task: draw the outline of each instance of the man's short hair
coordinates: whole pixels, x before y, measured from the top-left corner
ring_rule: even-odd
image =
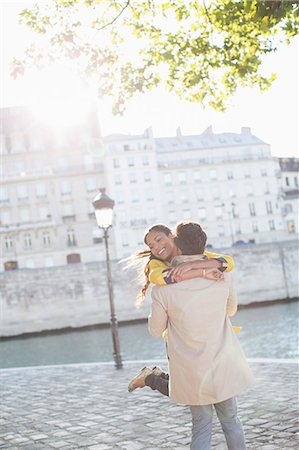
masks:
[[[179,223],[176,227],[175,232],[176,237],[175,240],[176,245],[180,248],[182,254],[187,255],[201,254],[204,252],[207,239],[207,235],[206,234],[201,227],[197,222],[184,221]]]

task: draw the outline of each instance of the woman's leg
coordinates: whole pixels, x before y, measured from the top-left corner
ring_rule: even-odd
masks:
[[[235,398],[232,398],[225,401],[218,403],[214,405],[215,409],[223,430],[227,444],[229,450],[246,450],[245,438],[243,430],[242,425],[237,415],[237,403]]]
[[[192,433],[191,450],[211,450],[211,439],[213,416],[213,410],[212,405],[206,405],[204,406],[190,406],[192,417]]]

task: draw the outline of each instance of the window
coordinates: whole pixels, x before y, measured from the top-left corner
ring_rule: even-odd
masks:
[[[49,220],[50,216],[49,218],[49,211],[47,206],[40,206],[39,209],[39,220],[42,221]]]
[[[257,222],[253,222],[252,225],[252,231],[254,232],[258,232],[259,231],[258,227],[258,223]]]
[[[191,218],[191,211],[188,209],[184,209],[182,213],[182,216],[184,220],[190,220]]]
[[[215,169],[211,169],[209,172],[209,176],[211,180],[216,180],[217,178],[217,171]]]
[[[4,241],[4,246],[6,251],[10,251],[12,248],[13,250],[14,244],[13,240],[11,236],[5,236]]]
[[[169,211],[168,214],[168,219],[170,224],[173,224],[177,222],[177,219],[175,211]]]
[[[186,184],[186,174],[184,172],[180,172],[178,175],[178,179],[180,184]]]
[[[174,193],[171,191],[167,191],[166,194],[166,200],[168,204],[170,204],[174,203]]]
[[[206,218],[206,209],[204,208],[199,208],[198,211],[198,215],[200,220],[205,220]]]
[[[32,247],[32,240],[31,235],[30,233],[26,233],[25,235],[24,233],[24,245],[26,249],[27,247],[27,249]]]
[[[266,168],[262,168],[261,171],[261,176],[263,176],[263,177],[267,176],[267,172]]]
[[[19,200],[23,200],[28,198],[28,190],[26,185],[18,185],[17,188],[17,196]]]
[[[154,201],[154,194],[152,190],[153,189],[147,189],[146,192],[146,200],[149,201]]]
[[[120,168],[120,163],[119,159],[115,158],[114,160],[113,158],[113,167],[116,168]]]
[[[7,153],[11,153],[12,148],[11,139],[10,135],[6,135],[5,138],[5,143],[6,151]]]
[[[126,143],[123,147],[124,151],[129,151],[130,150],[130,146],[127,144]]]
[[[246,186],[245,187],[247,196],[252,196],[253,194],[253,188],[252,184],[246,184]]]
[[[134,159],[135,158],[131,157],[127,159],[128,163],[128,167],[134,167],[135,165]]]
[[[1,218],[0,223],[3,225],[10,225],[11,223],[11,218],[10,211],[2,211],[1,214]]]
[[[294,176],[294,184],[297,188],[298,186],[298,177],[296,176]]]
[[[19,215],[20,221],[21,223],[25,223],[30,221],[30,213],[28,208],[20,208],[19,211]]]
[[[42,198],[47,196],[47,193],[46,184],[41,182],[36,184],[36,197],[38,198]]]
[[[120,174],[116,174],[115,177],[115,184],[117,185],[121,185],[122,183],[122,179]]]
[[[275,230],[275,221],[273,220],[269,220],[268,224],[269,222],[269,230]]]
[[[290,186],[289,177],[285,177],[285,182],[286,186]]]
[[[87,192],[92,192],[97,191],[97,183],[96,178],[89,178],[85,180],[85,183]]]
[[[8,188],[4,186],[0,188],[0,202],[7,202],[9,201],[8,192]]]
[[[268,214],[272,214],[273,213],[272,206],[272,205],[271,201],[266,201],[265,204],[266,206],[266,210]]]
[[[143,164],[143,166],[148,166],[149,164],[149,160],[148,156],[143,156],[142,162]]]
[[[60,191],[61,195],[67,195],[71,194],[71,185],[70,181],[66,180],[62,180],[60,184]]]
[[[169,174],[164,174],[164,184],[167,185],[172,185],[172,178],[171,174],[167,173]]]
[[[117,214],[116,218],[117,220],[118,225],[125,226],[127,226],[127,222],[126,211],[118,211]]]
[[[251,216],[256,216],[255,205],[252,201],[250,204],[249,202],[249,211]]]
[[[128,247],[129,245],[128,237],[127,233],[121,233],[121,241],[122,247]]]
[[[42,234],[42,242],[44,247],[49,247],[51,245],[51,241],[50,232],[48,231],[44,231]]]
[[[198,189],[197,187],[196,192],[196,196],[197,200],[203,200],[204,198],[204,194],[203,189]]]
[[[69,217],[74,215],[74,211],[73,204],[71,203],[63,203],[62,208],[62,213],[63,217]]]
[[[135,191],[131,191],[131,198],[133,203],[138,203],[140,199],[139,197],[139,193],[136,189]]]
[[[186,191],[181,191],[179,194],[181,203],[185,203],[189,202],[189,199]]]
[[[144,172],[144,181],[146,182],[150,182],[151,180],[151,176],[150,172]]]
[[[227,171],[227,179],[233,179],[234,177],[233,171],[232,170],[228,170],[230,171]]]
[[[72,229],[68,229],[67,232],[67,246],[76,246],[77,244],[77,243],[74,230]]]
[[[121,204],[124,203],[124,196],[122,191],[117,191],[116,193],[115,191],[114,197],[117,204]]]
[[[244,176],[245,178],[249,178],[251,177],[251,173],[249,168],[247,167],[245,167],[244,170]]]
[[[93,231],[93,242],[94,244],[98,244],[102,243],[103,239],[102,232],[99,228],[94,228]]]
[[[136,183],[137,181],[136,173],[130,173],[129,176],[129,181],[132,185],[132,183]]]
[[[84,157],[84,161],[85,169],[88,170],[93,170],[94,168],[94,159],[92,155],[87,155]]]
[[[218,187],[214,187],[212,190],[212,194],[214,199],[219,199],[220,197],[220,192]]]

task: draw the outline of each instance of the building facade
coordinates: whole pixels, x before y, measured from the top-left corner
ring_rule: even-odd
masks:
[[[286,233],[295,235],[298,231],[298,212],[299,190],[298,178],[299,176],[299,158],[279,158],[279,162],[281,173],[281,182],[280,193],[282,201],[282,214],[284,218],[285,230],[288,232]]]
[[[270,146],[251,134],[250,129],[244,127],[240,134],[232,133],[215,134],[211,127],[198,136],[183,136],[179,129],[173,138],[154,138],[151,127],[140,135],[113,135],[102,138],[94,110],[81,128],[59,132],[48,129],[24,108],[6,108],[1,110],[1,163],[0,218],[1,254],[0,269],[52,267],[77,262],[100,261],[106,259],[101,234],[96,225],[92,200],[100,188],[105,187],[108,195],[115,200],[115,221],[110,233],[111,257],[117,259],[124,258],[143,247],[144,230],[157,221],[172,226],[184,219],[199,221],[206,230],[209,237],[209,245],[219,248],[240,244],[273,242],[293,238],[299,226],[294,218],[296,210],[292,203],[292,212],[286,200],[288,189],[282,190],[282,182],[289,175],[289,184],[295,180],[293,171],[283,177],[281,163],[271,156]],[[288,225],[294,220],[294,226]]]

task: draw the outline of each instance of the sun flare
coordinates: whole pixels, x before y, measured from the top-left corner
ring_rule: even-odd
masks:
[[[48,126],[58,129],[62,129],[76,127],[83,123],[86,119],[92,103],[92,96],[90,90],[79,76],[67,66],[62,64],[56,64],[41,71],[37,71],[28,75],[27,82],[27,91],[28,97],[27,102],[31,110]]]

